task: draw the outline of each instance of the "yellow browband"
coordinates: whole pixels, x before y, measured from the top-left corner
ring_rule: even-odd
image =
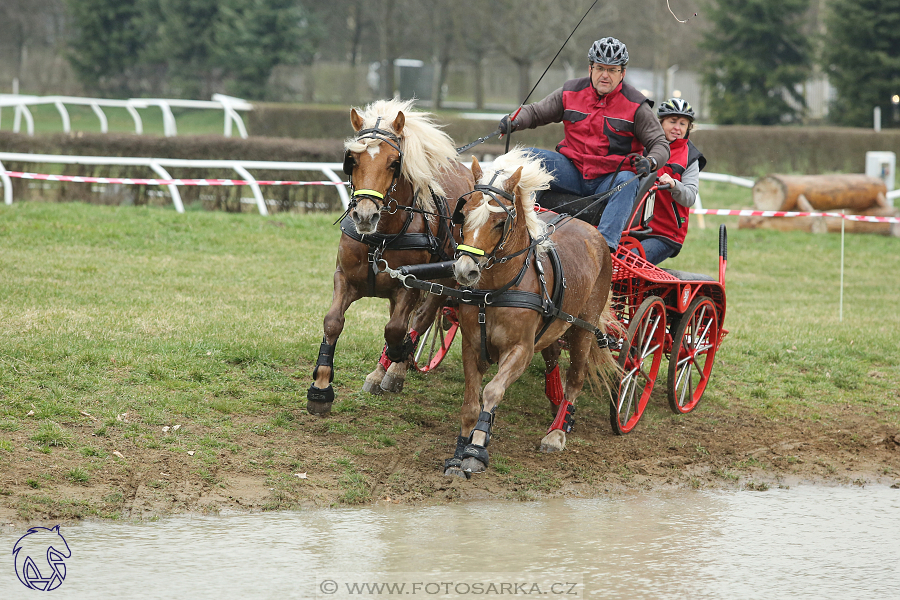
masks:
[[[486,254],[483,250],[470,246],[461,244],[457,246],[457,250],[483,256]]]
[[[384,195],[379,192],[372,190],[363,189],[359,190],[355,190],[353,193],[353,197],[360,195],[372,196],[376,197],[380,199],[384,199]]]

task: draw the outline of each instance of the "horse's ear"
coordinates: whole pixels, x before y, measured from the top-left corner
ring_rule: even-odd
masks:
[[[476,182],[480,181],[483,175],[483,172],[477,159],[473,154],[472,159],[472,166],[471,170],[473,175]]]
[[[399,111],[392,125],[393,130],[396,135],[400,136],[402,131],[405,124],[405,116],[402,111]]]
[[[355,131],[359,131],[363,128],[364,122],[361,116],[357,112],[355,108],[351,108],[351,113],[350,117],[351,123]]]
[[[515,189],[519,182],[521,178],[522,170],[522,165],[504,182],[504,188],[508,193],[513,194]]]

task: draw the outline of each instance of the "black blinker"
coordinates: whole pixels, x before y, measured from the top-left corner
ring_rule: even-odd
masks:
[[[355,161],[349,149],[345,154],[343,164],[343,172],[347,175],[351,177],[355,166]]]
[[[463,225],[464,221],[463,209],[466,203],[466,198],[461,196],[458,200],[451,220],[453,224],[458,225]]]

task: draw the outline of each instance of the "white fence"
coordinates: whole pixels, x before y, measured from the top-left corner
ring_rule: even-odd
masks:
[[[345,209],[349,202],[349,196],[341,178],[335,173],[342,170],[342,163],[313,163],[236,160],[197,160],[154,158],[108,157],[48,155],[23,153],[0,152],[0,181],[3,185],[5,204],[11,205],[13,201],[13,192],[11,180],[2,161],[55,164],[105,165],[128,166],[141,166],[149,168],[161,178],[167,180],[173,179],[165,169],[167,168],[233,169],[243,180],[248,182],[261,215],[268,215],[265,198],[257,181],[250,173],[249,169],[300,171],[319,171],[334,183],[341,201]],[[176,211],[183,214],[184,210],[177,184],[167,184]]]
[[[102,108],[126,108],[134,122],[135,133],[139,134],[143,133],[143,124],[137,109],[157,107],[161,110],[163,118],[164,135],[168,137],[177,135],[177,126],[171,107],[222,110],[224,114],[224,136],[231,137],[233,124],[237,127],[239,135],[243,138],[247,138],[248,134],[242,119],[237,111],[252,111],[253,105],[244,100],[215,93],[210,101],[171,99],[153,99],[139,98],[124,100],[119,100],[65,96],[36,96],[13,94],[0,94],[0,111],[4,107],[15,107],[13,131],[20,132],[22,118],[24,118],[28,135],[34,135],[34,120],[29,107],[39,105],[54,105],[60,114],[63,131],[67,133],[71,132],[71,121],[65,105],[75,105],[90,106],[99,119],[101,132],[106,133],[108,129],[108,120]]]

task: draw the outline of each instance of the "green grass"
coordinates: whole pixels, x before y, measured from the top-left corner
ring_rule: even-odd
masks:
[[[322,333],[322,319],[330,301],[338,231],[332,214],[282,214],[275,217],[200,211],[181,215],[162,209],[20,202],[0,211],[0,432],[22,429],[38,448],[75,447],[85,457],[103,456],[105,440],[128,439],[142,447],[178,449],[185,444],[209,457],[244,452],[236,442],[241,427],[260,434],[304,428],[325,435],[343,435],[358,452],[391,446],[423,432],[421,423],[455,422],[463,385],[458,342],[438,373],[408,378],[406,391],[419,399],[415,404],[355,392],[381,350],[387,301],[365,298],[351,306],[335,359],[340,421],[300,421]],[[876,421],[900,425],[900,309],[900,277],[900,240],[875,236],[847,236],[843,321],[839,320],[840,236],[736,229],[736,217],[709,218],[705,230],[693,222],[684,251],[667,266],[711,275],[717,272],[717,223],[729,223],[728,310],[724,326],[730,331],[720,350],[704,402],[724,409],[736,402],[767,418],[817,420],[841,405],[854,404]],[[515,414],[545,411],[541,357],[508,392],[497,418],[516,432]],[[750,192],[733,186],[703,184],[702,195],[705,207],[747,207]],[[648,409],[646,427],[670,420],[664,400]],[[360,473],[346,473],[347,501],[360,501]],[[606,403],[588,398],[578,409],[605,419]],[[177,436],[161,427],[182,424]]]
[[[202,109],[172,108],[178,135],[224,134],[224,115],[222,110]],[[30,107],[34,122],[34,133],[63,133],[62,116],[53,105],[40,105]],[[89,106],[66,105],[72,132],[100,133],[100,121]],[[108,132],[113,133],[135,133],[134,121],[125,108],[112,108],[102,107],[108,122]],[[152,107],[137,110],[142,122],[143,133],[150,135],[163,135],[164,131],[162,113],[159,107]],[[12,131],[14,124],[14,108],[0,109],[0,130]],[[28,132],[24,116],[20,125],[20,132]],[[231,135],[238,136],[237,127],[233,125]],[[240,113],[246,125],[245,113]]]

